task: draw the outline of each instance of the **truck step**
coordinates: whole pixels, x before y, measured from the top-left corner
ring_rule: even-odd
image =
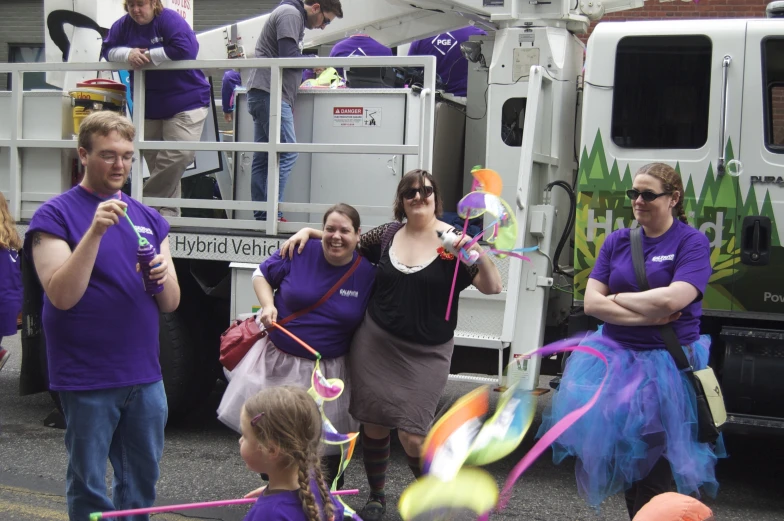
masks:
[[[498,377],[483,376],[479,375],[459,374],[450,374],[448,378],[451,381],[467,382],[490,385],[500,385],[500,381]]]
[[[779,418],[729,413],[728,412],[727,421],[728,426],[769,429],[774,429],[779,430],[784,429],[784,419]]]

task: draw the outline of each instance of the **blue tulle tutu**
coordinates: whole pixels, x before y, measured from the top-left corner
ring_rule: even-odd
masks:
[[[602,336],[601,328],[584,339],[583,344],[600,350],[608,359],[610,366],[609,376],[599,400],[591,410],[559,437],[553,445],[553,459],[556,464],[568,456],[576,456],[576,477],[579,494],[592,506],[597,506],[607,497],[623,491],[647,475],[659,457],[664,456],[669,461],[679,492],[685,494],[699,493],[700,489],[714,497],[718,489],[715,473],[717,458],[726,456],[721,438],[715,446],[696,442],[696,411],[693,387],[677,369],[668,350],[636,350],[610,347],[596,339]],[[605,364],[596,357],[576,351],[568,359],[560,385],[544,415],[537,439],[568,413],[585,404],[598,388],[606,372]],[[698,341],[683,348],[695,370],[705,368],[709,359],[710,337],[704,334]],[[634,393],[627,392],[631,381],[638,385]]]

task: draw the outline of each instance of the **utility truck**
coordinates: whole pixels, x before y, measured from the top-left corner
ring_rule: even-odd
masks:
[[[631,175],[644,164],[658,160],[675,166],[684,178],[687,217],[710,238],[713,273],[703,301],[703,331],[713,336],[711,364],[719,374],[731,425],[753,428],[783,427],[784,289],[782,237],[775,223],[784,217],[784,24],[771,4],[769,18],[598,23],[585,46],[579,37],[606,13],[642,7],[642,0],[573,1],[469,0],[342,0],[345,15],[321,31],[306,31],[304,47],[321,51],[356,30],[394,48],[471,24],[486,30],[461,46],[470,66],[466,98],[438,94],[433,57],[253,59],[253,49],[267,15],[197,34],[201,49],[196,61],[164,64],[160,68],[198,68],[216,80],[226,68],[237,68],[245,78],[251,66],[272,68],[272,107],[279,106],[281,68],[327,66],[366,71],[347,89],[301,89],[294,112],[298,144],[255,144],[242,90],[238,91],[232,143],[218,138],[214,105],[202,142],[177,145],[200,153],[187,178],[216,178],[222,200],[188,199],[166,200],[166,205],[183,207],[183,217],[171,218],[171,245],[184,295],[180,309],[161,320],[161,360],[172,414],[183,414],[203,400],[218,378],[218,336],[232,318],[258,308],[250,281],[251,271],[292,233],[307,225],[318,226],[322,210],[341,200],[359,208],[365,229],[390,219],[395,186],[404,172],[418,166],[433,171],[443,189],[447,212],[470,189],[472,165],[495,169],[503,179],[502,197],[513,207],[519,228],[516,247],[537,247],[529,262],[495,258],[504,279],[504,292],[488,297],[471,288],[461,294],[452,379],[500,385],[519,380],[532,391],[538,387],[542,360],[526,355],[547,341],[596,326],[580,311],[586,282],[604,238],[615,228],[636,226],[625,191],[631,187]],[[0,114],[11,123],[0,128],[0,186],[8,196],[21,231],[39,204],[71,186],[74,148],[69,89],[97,73],[119,75],[123,65],[98,63],[94,28],[70,28],[70,56],[51,46],[46,64],[4,65],[0,71],[13,73],[12,92],[0,94]],[[25,355],[22,393],[45,391],[43,337],[39,322],[40,292],[28,267],[23,333]],[[253,151],[270,151],[269,204],[249,201],[250,163]],[[20,73],[45,70],[64,92],[22,92]],[[277,151],[300,152],[282,203],[278,203]],[[82,11],[105,28],[122,13],[114,2],[92,0]],[[143,168],[135,168],[131,175],[130,194],[149,205],[161,205],[165,200],[142,198]],[[140,129],[145,74],[136,72],[133,118]],[[252,210],[284,211],[287,222],[253,220]],[[162,149],[171,145],[146,140],[140,131],[135,149]],[[395,80],[421,68],[421,80],[400,87]],[[270,135],[279,136],[280,114],[272,110]]]

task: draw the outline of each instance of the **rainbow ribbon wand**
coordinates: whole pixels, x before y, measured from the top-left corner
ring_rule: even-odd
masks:
[[[96,521],[102,519],[106,519],[126,516],[150,514],[177,511],[200,509],[214,507],[218,507],[238,505],[252,504],[256,502],[258,498],[244,498],[242,499],[224,500],[216,501],[154,507],[128,510],[105,512],[101,513],[99,512],[90,514],[90,521]],[[358,489],[333,491],[331,494],[336,496],[347,495],[356,495],[360,493]]]

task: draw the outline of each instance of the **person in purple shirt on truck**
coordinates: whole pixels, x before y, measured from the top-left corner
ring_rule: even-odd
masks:
[[[227,123],[231,123],[233,120],[233,115],[235,107],[235,89],[240,86],[242,81],[240,72],[235,70],[229,70],[224,73],[222,81],[222,87],[221,91],[222,97],[222,110],[224,114],[224,119]]]
[[[358,33],[336,43],[330,51],[330,57],[359,57],[382,56],[393,56],[392,50],[377,41],[366,34]],[[336,68],[339,75],[345,78],[344,72],[342,68]]]
[[[335,19],[344,17],[340,0],[282,0],[265,22],[255,47],[255,58],[294,58],[302,56],[302,44],[304,37],[304,29],[323,29]],[[248,91],[247,95],[248,111],[254,120],[254,142],[269,142],[271,71],[268,67],[250,70],[247,85]],[[299,86],[303,80],[303,70],[290,68],[282,71],[281,77],[282,99],[280,116],[281,120],[280,143],[296,143],[293,112]],[[251,168],[251,199],[255,202],[267,202],[268,166],[268,152],[254,152]],[[286,183],[298,156],[295,152],[279,153],[279,202],[283,199]],[[267,220],[266,211],[254,211],[255,220]],[[277,219],[282,220],[282,212],[278,212]]]
[[[85,172],[82,183],[44,203],[32,217],[24,242],[25,256],[32,260],[44,292],[42,320],[45,333],[50,389],[59,393],[66,424],[65,443],[68,454],[66,494],[69,521],[85,521],[94,512],[151,507],[154,503],[168,410],[159,361],[159,312],[173,312],[179,305],[180,291],[170,252],[168,223],[158,212],[122,194],[134,157],[134,125],[126,118],[107,110],[88,115],[82,122],[78,138],[78,153]],[[148,295],[137,259],[138,233],[156,249],[149,277],[164,288],[154,296]],[[106,494],[107,457],[111,462],[114,473],[112,500]],[[127,517],[131,521],[148,521],[147,515]]]
[[[464,28],[440,34],[434,37],[420,40],[413,42],[409,48],[408,55],[432,55],[436,57],[436,72],[442,82],[445,86],[444,91],[453,95],[463,97],[467,96],[467,85],[468,63],[461,51],[460,44],[466,41],[473,35],[486,35],[486,32],[473,26],[468,26]]]
[[[16,230],[14,221],[10,213],[7,202],[2,192],[0,192],[0,370],[4,366],[9,357],[9,352],[2,347],[2,340],[4,336],[14,336],[17,331],[17,319],[22,307],[23,294],[20,263],[18,252],[21,248],[21,240]]]
[[[261,389],[282,384],[298,385],[308,389],[316,358],[287,335],[271,325],[320,301],[351,269],[355,270],[327,300],[310,311],[286,323],[285,327],[321,354],[320,368],[326,378],[341,378],[346,384],[343,394],[336,400],[324,403],[325,413],[339,433],[356,432],[359,426],[349,413],[350,391],[346,359],[354,333],[361,323],[371,294],[375,276],[375,267],[357,250],[360,234],[360,217],[355,208],[345,204],[337,204],[326,211],[323,220],[323,239],[308,241],[301,254],[292,258],[282,257],[278,250],[262,263],[252,276],[253,287],[261,306],[260,321],[269,333],[261,341],[261,349],[252,367],[253,383],[233,374],[218,410],[220,420],[237,430],[241,407],[245,400]],[[338,447],[329,445],[325,449],[325,464],[330,482],[336,477],[340,457]],[[244,358],[233,372],[240,372],[247,362]]]
[[[191,60],[196,58],[199,48],[194,32],[180,14],[163,6],[160,0],[127,0],[124,4],[127,14],[114,23],[103,43],[101,54],[107,61],[129,63],[133,69],[139,69],[173,60]],[[151,70],[145,74],[145,139],[168,141],[200,141],[211,98],[210,85],[201,70]],[[166,198],[181,198],[181,178],[186,168],[193,162],[196,152],[173,149],[143,151],[151,175],[143,188],[143,197]],[[179,208],[159,207],[160,214],[167,216],[180,216]],[[131,74],[131,89],[134,83]]]
[[[725,455],[721,438],[715,446],[697,441],[696,406],[692,384],[677,368],[659,330],[660,325],[671,325],[692,367],[696,370],[705,368],[709,359],[710,335],[700,335],[701,302],[712,272],[709,241],[705,235],[688,224],[683,206],[683,183],[680,176],[670,165],[653,163],[640,168],[634,176],[632,188],[626,192],[631,201],[635,219],[641,228],[645,268],[651,290],[639,291],[632,259],[630,229],[622,228],[608,235],[601,247],[585,290],[584,309],[586,314],[602,320],[604,324],[592,337],[606,337],[619,347],[612,349],[586,338],[585,343],[602,351],[610,361],[610,371],[599,401],[581,420],[560,436],[553,446],[553,457],[556,464],[569,455],[577,457],[576,472],[579,492],[590,505],[597,506],[608,496],[624,491],[630,520],[654,496],[669,491],[674,477],[679,493],[696,494],[701,487],[712,496],[718,488],[715,472],[717,457]],[[585,403],[598,388],[607,371],[604,362],[591,355],[575,353],[569,357],[559,386],[537,436],[541,436],[563,417]],[[633,386],[631,398],[624,391]]]

